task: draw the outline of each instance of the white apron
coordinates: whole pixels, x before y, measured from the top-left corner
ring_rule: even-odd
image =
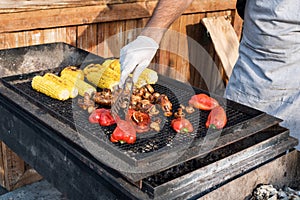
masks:
[[[243,37],[240,45],[239,58],[235,66],[226,89],[226,98],[230,99],[243,104],[248,105],[284,120],[281,125],[290,129],[290,134],[300,140],[300,0],[248,0],[245,9],[244,26]],[[296,147],[300,151],[300,144]]]

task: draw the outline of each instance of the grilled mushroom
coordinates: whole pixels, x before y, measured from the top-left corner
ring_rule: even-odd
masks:
[[[95,92],[93,95],[93,100],[98,104],[106,106],[110,106],[112,102],[112,92],[108,89],[104,89],[103,91],[99,92]]]
[[[160,126],[161,125],[157,122],[154,121],[150,123],[150,128],[155,131],[158,132],[161,130]]]
[[[151,116],[158,115],[160,111],[158,110],[156,105],[152,105],[152,106],[149,111],[149,115]]]
[[[144,87],[146,88],[148,92],[152,94],[154,92],[154,88],[149,84],[148,84]]]
[[[161,125],[160,125],[162,121],[161,118],[157,117],[153,118],[152,122],[150,124],[150,128],[156,131],[157,132],[159,132],[161,129]]]
[[[80,106],[83,109],[88,111],[88,113],[89,113],[93,112],[96,108],[95,103],[91,98],[91,96],[87,93],[85,93],[83,98],[79,98],[78,101],[79,108]]]
[[[195,112],[195,111],[194,107],[189,105],[189,106],[186,107],[185,110],[188,114],[190,114],[194,112]]]
[[[184,113],[182,108],[178,108],[177,112],[174,113],[174,117],[177,118],[184,118],[185,117],[185,113]]]
[[[164,94],[163,94],[158,98],[158,102],[161,106],[163,111],[164,111],[164,115],[168,117],[172,115],[172,104],[169,100],[167,96]]]

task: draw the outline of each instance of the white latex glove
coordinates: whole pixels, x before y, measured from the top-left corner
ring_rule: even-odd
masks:
[[[145,36],[138,36],[135,40],[131,42],[122,48],[120,52],[121,76],[119,85],[121,86],[124,85],[125,81],[129,75],[130,73],[134,72],[133,75],[133,82],[136,83],[140,75],[143,71],[144,69],[148,67],[151,61],[156,53],[159,46],[152,38]]]

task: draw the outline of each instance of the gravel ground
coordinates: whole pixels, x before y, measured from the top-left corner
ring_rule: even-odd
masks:
[[[14,191],[5,193],[0,196],[0,200],[66,200],[60,192],[56,189],[51,186],[47,181],[44,180],[25,186],[15,190]],[[3,192],[6,190],[2,188]]]

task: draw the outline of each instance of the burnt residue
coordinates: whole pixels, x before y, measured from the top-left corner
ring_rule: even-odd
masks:
[[[51,44],[37,45],[33,46],[17,48],[9,49],[0,51],[0,77],[9,76],[19,74],[24,74],[36,71],[42,70],[46,70],[64,66],[71,65],[79,66],[90,57],[96,58],[91,54],[91,55],[87,52],[78,49],[70,45],[67,45],[63,43],[53,43]]]

